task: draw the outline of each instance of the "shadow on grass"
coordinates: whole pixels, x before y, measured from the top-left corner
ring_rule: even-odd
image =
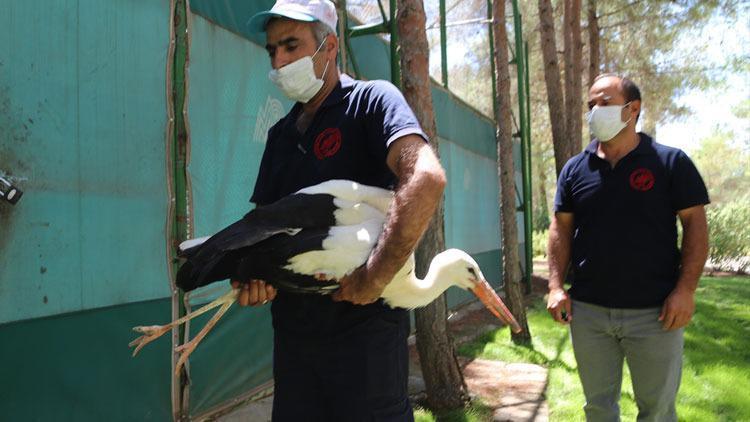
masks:
[[[685,356],[692,368],[698,373],[707,367],[719,364],[740,368],[747,368],[750,357],[750,321],[747,317],[747,304],[750,300],[750,288],[747,284],[747,280],[729,278],[725,280],[715,279],[706,281],[696,294],[697,303],[694,317],[685,334]]]
[[[691,323],[686,331],[685,340],[685,357],[696,372],[707,366],[713,366],[719,363],[740,368],[746,367],[750,359],[750,321],[746,304],[750,302],[750,286],[747,278],[704,278],[696,296],[696,311]],[[515,345],[501,339],[502,334],[500,330],[487,333],[459,348],[459,354],[472,358],[483,357],[532,363],[549,367],[561,368],[569,372],[575,372],[576,368],[571,366],[562,359],[563,352],[571,347],[568,332],[551,321],[546,321],[539,304],[535,303],[528,309],[532,334],[532,343],[528,345]]]
[[[697,313],[685,336],[685,354],[690,360],[692,366],[699,370],[706,366],[715,365],[718,361],[733,366],[743,366],[750,362],[750,329],[746,326],[744,336],[738,336],[738,327],[746,325],[748,321],[743,321],[723,312],[719,307],[707,304],[700,304],[697,308]]]
[[[488,421],[492,419],[493,409],[485,404],[480,400],[474,399],[465,408],[439,413],[437,412],[433,413],[425,408],[424,411],[430,412],[430,417],[426,418],[428,420],[433,420],[436,422],[473,422]]]
[[[483,358],[498,359],[511,362],[522,362],[531,363],[551,368],[559,368],[572,373],[576,373],[576,368],[568,364],[562,357],[565,350],[570,348],[570,340],[567,329],[559,326],[553,321],[539,320],[546,317],[546,312],[530,321],[533,341],[529,344],[515,344],[501,340],[500,336],[506,335],[502,329],[483,334],[473,341],[459,347],[458,353],[469,358]],[[540,305],[536,303],[529,307],[529,313],[541,313]]]
[[[750,277],[704,277],[695,296],[696,308],[692,322],[686,329],[682,384],[678,398],[678,410],[681,420],[692,421],[717,420],[750,420],[750,400],[746,399],[750,387]],[[583,416],[578,404],[584,401],[577,379],[577,372],[567,329],[552,321],[540,301],[535,301],[527,312],[533,343],[527,346],[513,345],[505,332],[499,331],[488,333],[459,348],[459,354],[470,357],[536,364],[559,371],[549,386],[555,391],[546,391],[551,400],[550,413],[560,420],[580,420]],[[635,418],[637,407],[626,377],[623,381],[621,409],[624,416]]]

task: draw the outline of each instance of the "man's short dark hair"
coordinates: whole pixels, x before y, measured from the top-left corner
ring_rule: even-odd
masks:
[[[620,88],[624,98],[626,102],[629,102],[637,100],[641,101],[641,95],[640,90],[636,84],[630,79],[626,76],[620,74],[614,73],[605,73],[597,76],[594,80],[594,82],[607,77],[616,77],[620,79]]]
[[[605,73],[597,76],[594,80],[595,82],[606,77],[615,77],[620,79],[620,83],[619,86],[624,98],[625,102],[628,103],[636,100],[641,101],[641,93],[638,87],[631,79],[626,76],[620,74],[614,73]],[[640,111],[636,118],[636,122],[640,115]]]
[[[626,77],[621,77],[621,89],[625,98],[626,102],[629,102],[637,100],[641,101],[641,95],[640,90],[636,84],[630,79]]]

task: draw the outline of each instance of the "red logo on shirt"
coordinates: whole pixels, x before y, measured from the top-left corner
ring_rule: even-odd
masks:
[[[333,156],[339,151],[342,141],[341,131],[337,128],[329,128],[326,129],[318,135],[314,143],[314,152],[317,158],[320,160]]]
[[[655,180],[653,173],[649,170],[645,168],[639,168],[632,172],[629,179],[631,187],[635,190],[644,192],[649,190],[653,188]]]

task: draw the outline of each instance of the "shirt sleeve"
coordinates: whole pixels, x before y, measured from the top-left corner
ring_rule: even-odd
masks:
[[[670,194],[670,199],[674,212],[699,205],[704,205],[710,203],[706,186],[700,174],[691,159],[681,150],[677,155],[672,171]]]
[[[422,137],[425,141],[429,141],[412,110],[399,90],[392,83],[385,81],[373,81],[370,88],[367,129],[372,146],[385,152],[392,142],[404,136],[413,134]]]
[[[554,200],[554,212],[558,212],[573,213],[573,205],[570,193],[570,169],[572,161],[569,161],[563,168],[558,178],[556,192]]]

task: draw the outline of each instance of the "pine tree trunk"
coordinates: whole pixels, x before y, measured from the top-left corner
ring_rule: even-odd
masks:
[[[446,296],[442,295],[429,305],[415,311],[417,346],[427,393],[427,401],[430,408],[439,411],[462,407],[468,400],[468,392],[456,358],[453,341],[448,331]],[[407,101],[414,111],[434,150],[438,151],[437,135],[430,87],[429,66],[429,49],[425,29],[426,19],[422,1],[418,0],[399,0],[397,14],[401,59],[402,90]],[[442,201],[416,251],[416,274],[420,277],[424,277],[432,258],[438,253],[445,249],[443,221],[443,206]]]
[[[600,43],[599,26],[597,14],[597,4],[596,0],[588,0],[588,8],[587,12],[588,16],[588,29],[589,51],[588,85],[588,88],[592,86],[595,78],[600,74]]]
[[[544,162],[540,159],[536,160],[538,187],[538,201],[535,202],[538,204],[538,212],[542,213],[543,216],[549,216],[550,211],[546,195],[547,187],[547,177]],[[550,221],[548,217],[540,229],[546,229]]]
[[[524,305],[518,246],[518,233],[516,215],[515,176],[513,153],[511,107],[509,60],[507,40],[508,36],[505,25],[505,0],[493,0],[493,33],[495,54],[493,58],[495,62],[497,96],[496,119],[496,138],[498,154],[498,174],[500,187],[501,219],[503,251],[503,272],[504,286],[510,309],[523,330],[519,333],[511,333],[512,341],[517,344],[529,344],[531,340]]]
[[[539,0],[540,27],[539,25],[545,81],[547,92],[548,106],[552,131],[553,146],[555,159],[556,174],[559,174],[563,166],[569,157],[567,153],[567,132],[563,91],[560,79],[560,72],[557,55],[557,49],[553,9],[550,0]]]
[[[601,44],[602,46],[601,51],[602,49],[603,63],[602,65],[603,69],[603,73],[607,73],[611,71],[611,67],[610,65],[611,61],[607,44],[607,42],[605,42]]]
[[[581,9],[581,0],[565,0],[564,24],[565,54],[565,106],[568,134],[568,158],[580,152],[582,145],[582,122],[581,101],[582,89],[581,85],[582,69],[582,46],[580,21]]]
[[[565,104],[564,109],[566,125],[566,135],[565,154],[566,160],[571,157],[572,145],[573,141],[571,137],[574,130],[573,123],[571,119],[571,111],[570,107],[572,96],[571,98],[573,79],[573,53],[571,31],[571,10],[573,0],[563,0],[563,24],[561,29],[563,34],[564,81],[564,92]]]

